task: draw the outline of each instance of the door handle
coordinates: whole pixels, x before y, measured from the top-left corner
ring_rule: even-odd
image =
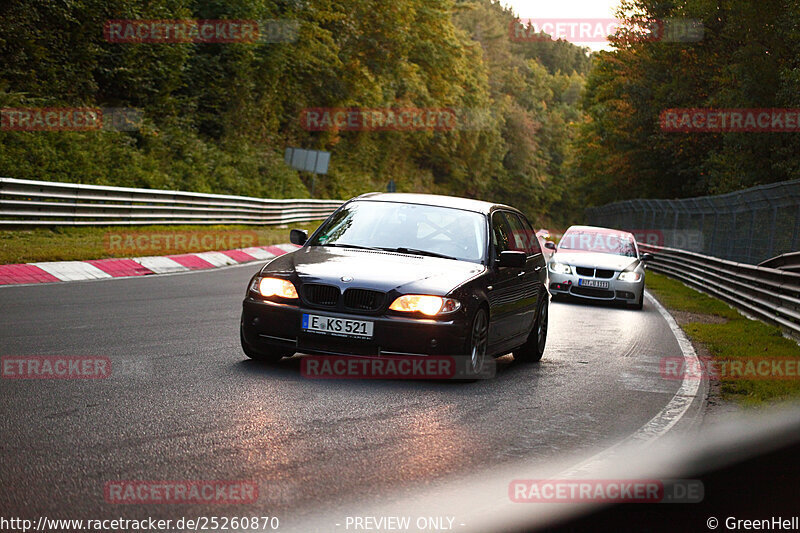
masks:
[[[524,276],[527,273],[523,271],[522,271],[520,272],[519,272],[517,276],[520,277]]]
[[[538,266],[533,270],[536,272],[538,272],[542,270],[543,268],[542,266]]]

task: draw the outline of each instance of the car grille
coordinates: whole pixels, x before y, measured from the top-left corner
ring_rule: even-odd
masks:
[[[354,310],[369,311],[373,311],[377,310],[382,306],[384,298],[384,293],[380,292],[361,289],[347,289],[344,294],[344,304],[346,308]]]
[[[586,277],[593,277],[605,279],[609,279],[613,278],[615,272],[613,270],[597,269],[585,267],[576,267],[577,274]]]
[[[314,284],[306,284],[304,287],[304,295],[306,300],[310,303],[322,306],[333,307],[337,305],[340,293],[338,287],[330,285]]]

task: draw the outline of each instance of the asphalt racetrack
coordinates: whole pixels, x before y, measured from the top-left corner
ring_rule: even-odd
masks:
[[[660,358],[681,356],[680,346],[664,318],[648,298],[643,312],[600,305],[552,302],[547,350],[541,364],[516,365],[510,355],[498,360],[497,378],[470,383],[388,380],[311,380],[300,375],[301,354],[271,366],[247,360],[239,346],[238,320],[247,281],[259,265],[249,265],[187,274],[0,288],[0,356],[75,355],[109,357],[113,370],[107,379],[71,380],[2,380],[0,505],[5,515],[35,518],[179,518],[183,516],[277,516],[283,531],[343,502],[377,502],[391,494],[413,494],[415,490],[521,461],[544,465],[566,456],[589,456],[632,434],[658,414],[672,399],[682,383],[661,378]],[[229,504],[120,505],[106,502],[103,487],[114,480],[252,480],[259,490],[255,503]]]

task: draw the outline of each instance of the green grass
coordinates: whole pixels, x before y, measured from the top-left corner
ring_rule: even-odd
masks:
[[[748,319],[723,302],[686,286],[682,283],[651,271],[647,273],[647,287],[670,311],[682,311],[700,315],[697,321],[683,324],[682,328],[693,341],[706,347],[716,360],[767,358],[790,358],[800,360],[800,346],[794,341],[784,337],[780,329],[762,322]],[[778,379],[744,380],[722,379],[721,388],[723,398],[748,406],[756,406],[774,402],[800,399],[800,380],[782,380]],[[720,323],[709,323],[706,318],[719,317],[727,320]]]
[[[272,226],[217,225],[211,226],[186,225],[182,226],[153,226],[131,227],[126,226],[104,227],[59,227],[0,231],[0,264],[9,264],[48,261],[82,260],[153,255],[167,255],[252,246],[265,246],[289,242],[289,229]],[[146,243],[155,243],[153,235],[162,235],[162,243],[142,247],[136,244],[135,237],[144,236]],[[319,222],[302,224],[291,224],[291,228],[305,229],[311,232],[318,226]],[[176,245],[163,238],[168,235],[173,237],[180,235],[186,238],[185,243]],[[213,242],[203,242],[199,239],[191,240],[192,234],[215,236]],[[126,242],[135,246],[125,246]],[[121,245],[115,246],[115,241]]]
[[[722,318],[734,320],[738,318],[743,318],[741,314],[727,304],[717,299],[695,290],[678,281],[648,270],[646,277],[647,288],[656,295],[661,303],[668,308],[686,312],[717,316]]]

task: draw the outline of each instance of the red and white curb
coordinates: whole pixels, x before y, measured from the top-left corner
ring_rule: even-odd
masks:
[[[82,261],[40,262],[36,263],[0,265],[0,285],[7,285],[60,282],[130,277],[156,274],[175,273],[210,269],[272,259],[277,256],[296,250],[298,246],[291,244],[280,245],[165,256],[156,256],[121,259],[107,259]]]

